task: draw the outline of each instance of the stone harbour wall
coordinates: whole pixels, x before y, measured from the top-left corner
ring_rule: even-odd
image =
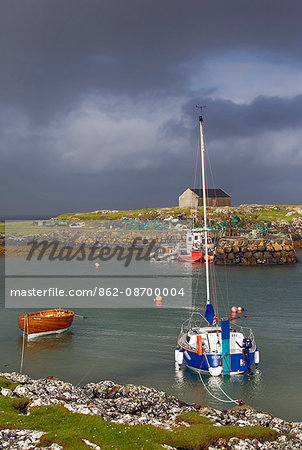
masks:
[[[292,241],[286,238],[252,238],[236,238],[221,238],[216,249],[215,262],[217,264],[257,265],[266,264],[266,265],[275,264],[293,264],[297,262],[297,256]]]

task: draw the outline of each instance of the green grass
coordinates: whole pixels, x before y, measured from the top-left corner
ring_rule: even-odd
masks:
[[[12,391],[18,386],[18,383],[15,383],[10,380],[9,380],[5,378],[0,377],[0,388],[4,388],[9,389]]]
[[[24,236],[35,234],[37,233],[42,234],[48,234],[53,233],[54,227],[40,226],[36,226],[32,225],[33,221],[14,221],[16,222],[12,222],[6,223],[5,229],[6,233],[11,233],[15,235],[19,235]]]
[[[172,216],[176,217],[180,215],[187,219],[191,219],[192,213],[189,208],[169,207],[164,208],[149,208],[134,210],[123,210],[116,212],[111,212],[107,214],[91,212],[68,213],[58,216],[57,219],[75,218],[86,221],[105,220],[119,220],[123,218],[146,220],[150,220],[159,218],[162,219],[166,217]],[[216,212],[217,208],[209,207],[208,211],[211,219],[219,219],[226,218],[230,214],[236,213],[242,219],[254,222],[258,222],[264,220],[272,221],[285,220],[292,222],[293,218],[302,216],[296,213],[291,216],[285,216],[289,211],[289,207],[294,207],[300,205],[260,205],[255,207],[247,205],[243,208],[235,206],[228,208],[229,213],[227,214]],[[18,233],[31,234],[38,229],[40,233],[49,233],[53,231],[54,227],[40,227],[31,225],[31,221],[19,222],[15,230],[10,230]],[[201,222],[203,215],[202,207],[198,207],[195,214],[197,222]],[[247,207],[251,209],[251,213],[247,213],[243,210]],[[4,224],[0,223],[0,231],[3,231]],[[86,227],[90,224],[86,222]],[[55,229],[65,229],[59,227]],[[81,233],[85,230],[81,228]]]
[[[25,411],[29,402],[28,399],[24,398],[12,398],[1,395],[0,396],[0,428],[3,428],[2,423],[2,417],[4,416],[8,416],[8,417],[12,415],[14,417],[19,414],[20,411]]]
[[[20,414],[19,409],[27,403],[27,399],[16,399],[0,396],[0,428],[34,429],[48,433],[40,439],[43,446],[55,442],[67,449],[83,449],[87,448],[82,439],[86,439],[98,445],[104,450],[112,448],[125,449],[144,449],[149,450],[162,449],[161,445],[165,444],[180,448],[202,449],[215,442],[219,439],[228,439],[234,436],[242,438],[258,439],[262,441],[274,439],[279,434],[274,431],[260,426],[252,427],[222,426],[215,428],[208,419],[196,413],[186,413],[179,416],[178,421],[186,421],[190,426],[181,426],[170,431],[151,426],[135,426],[121,425],[110,422],[105,422],[102,417],[72,413],[62,406],[32,407],[29,415]]]
[[[193,411],[189,411],[191,412],[186,412],[179,415],[176,420],[177,423],[184,422],[185,422],[191,425],[203,424],[204,425],[211,425],[211,423],[210,419],[197,413]]]
[[[301,215],[296,213],[290,216],[286,216],[286,214],[290,211],[286,209],[270,210],[265,209],[260,211],[259,211],[254,215],[252,216],[252,220],[257,222],[262,221],[272,221],[277,222],[275,221],[285,220],[291,223],[292,222],[294,218],[300,217]]]
[[[155,219],[161,216],[165,217],[170,215],[174,215],[183,214],[186,216],[190,217],[191,215],[189,208],[185,209],[176,207],[171,207],[167,208],[149,208],[134,210],[123,210],[116,212],[111,212],[107,214],[101,213],[90,212],[84,213],[69,213],[58,216],[57,219],[65,219],[74,217],[83,220],[116,220],[121,219],[126,217],[128,218],[145,220],[150,219]]]
[[[132,218],[136,218],[141,216],[145,217],[152,218],[156,217],[158,213],[156,208],[150,208],[149,209],[133,210],[124,210],[116,212],[112,212],[108,214],[102,213],[89,212],[85,213],[69,213],[61,215],[56,218],[61,219],[65,219],[75,217],[73,218],[78,218],[82,220],[104,220],[111,219],[109,220],[120,219],[125,217]]]
[[[192,213],[189,208],[168,207],[166,208],[151,208],[135,210],[126,210],[115,212],[110,212],[109,214],[89,212],[85,213],[76,213],[64,214],[58,217],[58,219],[65,219],[74,217],[85,222],[85,227],[80,229],[82,234],[88,234],[98,229],[100,225],[97,220],[106,222],[110,220],[120,220],[124,218],[133,219],[139,219],[143,221],[158,219],[163,219],[172,216],[177,218],[180,214],[186,219],[192,219]],[[265,221],[277,222],[281,220],[285,220],[291,223],[294,218],[301,217],[301,214],[295,213],[289,217],[285,215],[290,211],[291,205],[261,205],[257,206],[247,205],[243,207],[231,207],[227,209],[227,213],[216,212],[218,208],[208,207],[209,217],[211,222],[218,223],[228,218],[232,214],[239,216],[240,220],[239,226],[243,228],[252,228],[253,224]],[[25,236],[33,234],[51,234],[54,232],[70,230],[68,227],[48,226],[36,226],[32,225],[32,221],[20,221],[7,225],[6,231],[16,235],[20,235]],[[195,226],[201,226],[203,222],[203,212],[202,207],[198,207],[194,213],[195,219]],[[5,230],[2,228],[3,224],[0,223],[0,232]],[[105,231],[119,231],[117,230],[107,230]],[[292,205],[293,208],[299,205]],[[249,208],[250,212],[245,209]]]
[[[134,210],[125,210],[107,214],[95,213],[76,213],[64,214],[57,217],[60,219],[65,219],[69,217],[76,217],[82,220],[107,220],[120,219],[125,217],[134,219],[138,218],[143,220],[147,219],[162,218],[167,217],[171,215],[176,216],[181,214],[187,219],[191,218],[191,212],[189,208],[169,207],[165,208],[153,208]],[[301,216],[301,215],[297,213],[291,216],[285,216],[289,211],[288,207],[292,206],[293,207],[299,205],[264,205],[253,207],[251,205],[252,213],[245,213],[243,209],[250,206],[248,205],[247,206],[242,208],[235,206],[229,208],[230,214],[234,213],[238,215],[241,219],[245,219],[257,222],[263,220],[275,221],[278,220],[285,220],[292,222],[293,218]],[[225,218],[226,215],[221,213],[216,213],[217,208],[209,207],[208,210],[211,218]],[[197,220],[202,219],[203,215],[202,207],[198,207],[195,216],[197,216]]]

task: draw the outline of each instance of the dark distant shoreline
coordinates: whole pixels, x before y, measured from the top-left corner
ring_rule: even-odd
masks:
[[[3,222],[9,220],[47,220],[54,216],[52,215],[40,214],[42,215],[14,215],[0,216],[0,222]]]

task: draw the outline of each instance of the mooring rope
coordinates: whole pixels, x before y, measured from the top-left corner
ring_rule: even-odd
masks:
[[[25,342],[25,326],[26,314],[24,317],[24,326],[22,342],[22,350],[21,355],[20,368],[20,372],[22,375],[23,367],[24,356]]]
[[[210,395],[215,399],[221,402],[228,403],[234,403],[238,405],[239,405],[239,401],[237,400],[235,400],[231,399],[219,386],[220,390],[231,400],[227,400],[221,399],[217,397],[213,394],[210,392],[205,383],[202,377],[200,372],[198,372],[199,377],[204,387],[208,393]]]
[[[234,400],[220,387],[218,383],[217,386],[220,390],[230,401],[235,402],[238,404],[239,403],[238,400]]]

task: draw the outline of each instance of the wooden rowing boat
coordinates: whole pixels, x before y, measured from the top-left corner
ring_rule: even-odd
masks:
[[[60,308],[45,310],[26,314],[18,317],[18,323],[19,327],[22,331],[26,333],[28,339],[54,333],[60,333],[65,331],[71,326],[74,316],[74,312]]]

